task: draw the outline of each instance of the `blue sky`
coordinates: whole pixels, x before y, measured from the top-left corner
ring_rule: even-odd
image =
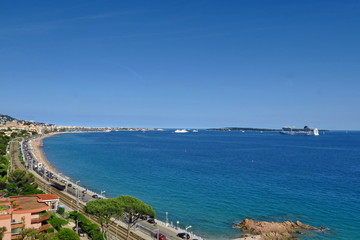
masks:
[[[64,125],[154,127],[191,127],[198,128],[231,126],[279,128],[286,125],[301,127],[305,125],[329,129],[360,129],[360,1],[264,1],[111,1],[14,1],[0,1],[0,103],[0,113],[23,119],[41,121]]]

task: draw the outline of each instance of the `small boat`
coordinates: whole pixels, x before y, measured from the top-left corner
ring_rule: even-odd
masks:
[[[191,131],[195,133],[199,132],[196,128],[195,130]]]
[[[185,133],[189,132],[185,129],[178,129],[173,132],[175,133]]]

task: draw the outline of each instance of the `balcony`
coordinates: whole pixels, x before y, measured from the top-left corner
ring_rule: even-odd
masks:
[[[47,220],[51,217],[50,213],[49,215],[39,216],[41,217],[37,218],[31,220],[31,224],[39,223],[43,221]]]
[[[13,235],[11,236],[11,240],[14,239],[22,239],[22,235],[18,234],[17,235]]]
[[[6,205],[0,205],[0,215],[4,215],[11,214],[9,212],[10,206]]]
[[[12,222],[11,225],[11,229],[21,228],[24,227],[24,223],[22,222]]]
[[[38,232],[40,232],[48,229],[52,227],[50,224],[48,224],[41,226],[38,230]]]

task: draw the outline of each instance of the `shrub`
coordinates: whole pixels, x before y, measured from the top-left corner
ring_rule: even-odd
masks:
[[[100,231],[100,227],[87,218],[82,214],[75,211],[73,211],[69,213],[69,218],[76,220],[74,221],[78,220],[79,224],[79,227],[86,233],[87,233],[92,240],[104,240],[102,233]]]
[[[65,220],[54,215],[52,215],[50,219],[47,221],[58,231],[60,230],[62,226],[67,224],[69,223]]]
[[[58,214],[63,215],[65,211],[65,208],[63,207],[58,207],[57,212]]]
[[[71,229],[63,228],[56,234],[56,235],[59,240],[80,240],[79,236],[72,230]]]

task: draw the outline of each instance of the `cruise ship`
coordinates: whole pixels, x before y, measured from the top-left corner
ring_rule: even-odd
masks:
[[[317,128],[311,128],[307,126],[304,126],[304,128],[287,127],[283,127],[281,132],[280,133],[288,135],[301,135],[318,136],[319,134],[319,132]]]

